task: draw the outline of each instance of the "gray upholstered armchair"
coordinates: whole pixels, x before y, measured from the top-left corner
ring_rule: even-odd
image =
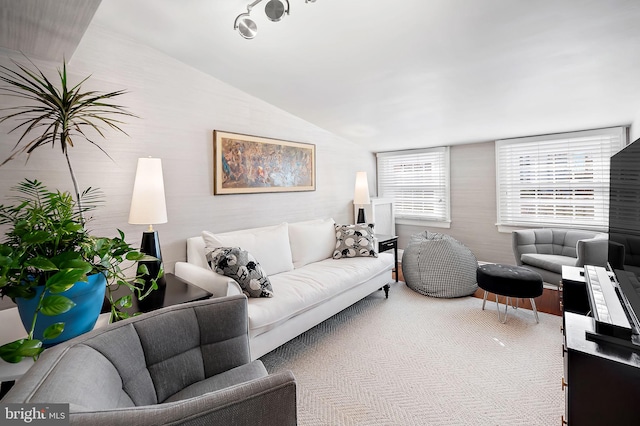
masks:
[[[6,403],[70,403],[70,423],[86,425],[202,425],[207,424],[232,425],[296,425],[296,383],[291,371],[269,375],[260,361],[250,361],[248,334],[247,299],[243,296],[232,296],[174,306],[129,319],[89,333],[46,350],[35,364],[16,384],[1,402]]]
[[[582,230],[550,228],[518,230],[512,232],[512,241],[514,257],[517,265],[523,266],[540,274],[544,282],[558,286],[561,280],[562,265],[581,267],[585,265],[606,266],[608,253],[608,239],[606,233]]]

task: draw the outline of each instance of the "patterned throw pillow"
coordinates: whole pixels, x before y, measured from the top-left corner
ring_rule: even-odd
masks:
[[[211,269],[218,273],[233,279],[238,283],[247,297],[273,297],[273,290],[270,282],[260,265],[250,253],[238,247],[219,247],[208,253],[206,257]]]
[[[334,259],[358,257],[379,257],[375,249],[373,224],[341,225],[335,224],[336,238],[336,244],[333,256]]]

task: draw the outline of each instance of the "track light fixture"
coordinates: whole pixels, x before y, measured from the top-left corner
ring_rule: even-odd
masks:
[[[255,22],[250,17],[249,13],[243,13],[238,16],[235,21],[234,25],[234,29],[238,30],[241,36],[246,39],[250,39],[254,38],[257,33],[257,26]]]
[[[265,7],[265,13],[270,21],[277,22],[281,20],[285,13],[289,15],[289,4],[288,0],[286,0],[286,9],[284,3],[280,0],[269,0]]]
[[[257,34],[257,23],[251,18],[250,14],[253,8],[264,0],[255,0],[247,6],[247,12],[237,16],[234,23],[234,30],[238,30],[239,34],[246,39],[253,39]],[[288,15],[290,9],[289,0],[268,0],[265,6],[265,13],[268,19],[273,22],[278,22],[283,18],[285,14]],[[317,0],[305,0],[305,3],[313,3]]]

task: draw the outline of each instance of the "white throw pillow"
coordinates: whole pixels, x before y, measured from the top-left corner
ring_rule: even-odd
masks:
[[[307,264],[327,259],[332,256],[335,245],[335,232],[334,227],[335,221],[331,218],[327,218],[289,224],[289,238],[291,249],[293,264],[295,268],[299,268]]]
[[[260,264],[265,272],[267,276],[293,270],[292,258],[288,235],[288,226],[286,222],[276,226],[250,229],[232,232],[218,234],[214,234],[206,231],[202,231],[202,236],[205,242],[205,254],[210,252],[219,247],[239,247],[251,253]]]

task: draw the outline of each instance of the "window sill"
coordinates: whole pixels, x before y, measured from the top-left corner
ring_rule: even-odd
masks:
[[[396,224],[403,225],[419,226],[423,227],[444,228],[451,228],[451,222],[449,221],[444,222],[440,221],[436,221],[415,219],[410,219],[396,218]]]
[[[515,230],[529,229],[544,228],[562,228],[580,230],[586,230],[598,232],[608,232],[608,229],[604,229],[595,227],[581,226],[573,226],[557,224],[545,224],[541,223],[539,224],[517,225],[496,224],[497,229],[499,233],[511,233]]]

